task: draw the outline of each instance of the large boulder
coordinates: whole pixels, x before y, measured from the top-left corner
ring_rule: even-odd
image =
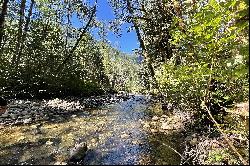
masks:
[[[85,156],[88,149],[87,147],[87,143],[85,142],[81,142],[83,143],[80,143],[76,145],[75,146],[70,152],[69,162],[77,162],[83,160]]]

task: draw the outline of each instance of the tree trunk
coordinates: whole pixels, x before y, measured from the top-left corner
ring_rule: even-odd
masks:
[[[127,6],[129,13],[131,16],[133,25],[134,25],[138,40],[139,40],[140,46],[142,50],[142,54],[144,57],[145,58],[147,67],[149,71],[150,77],[152,78],[152,82],[151,82],[153,90],[155,88],[159,89],[158,88],[158,85],[156,81],[154,68],[153,68],[152,64],[152,60],[150,56],[148,55],[147,50],[145,46],[144,42],[140,33],[140,30],[138,25],[136,21],[133,16],[133,10],[131,5],[130,0],[126,0],[127,4]]]
[[[7,14],[7,8],[9,0],[4,0],[2,6],[2,11],[0,17],[0,47],[2,44],[2,42],[4,34],[4,27],[5,17]]]
[[[23,35],[21,39],[20,47],[17,58],[17,62],[21,61],[20,60],[20,58],[22,54],[22,52],[26,38],[27,33],[29,24],[30,22],[31,17],[32,13],[32,11],[35,1],[33,0],[31,0],[30,9],[29,7],[28,16],[26,18],[26,22],[24,27],[24,31]]]
[[[22,29],[24,20],[24,16],[25,6],[26,0],[22,0],[20,5],[19,16],[20,16],[19,19],[18,34],[17,39],[16,52],[13,56],[12,63],[13,66],[14,64],[17,68],[19,62],[16,57],[16,55],[18,55],[20,49],[22,37]]]
[[[65,48],[65,52],[64,50],[65,54],[65,58],[68,53],[68,46],[67,48],[68,42],[68,35],[69,31],[70,19],[71,11],[70,13],[71,8],[70,10],[71,6],[70,1],[68,1],[67,16],[67,22],[66,35]]]

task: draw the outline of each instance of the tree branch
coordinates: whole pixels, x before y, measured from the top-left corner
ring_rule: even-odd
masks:
[[[87,31],[88,27],[89,29],[90,24],[93,19],[94,15],[96,12],[96,8],[97,0],[96,0],[95,4],[92,10],[92,12],[90,18],[87,23],[85,27],[80,29],[81,33],[80,36],[77,40],[75,44],[68,54],[66,58],[63,61],[58,67],[57,70],[57,72],[58,74],[64,64],[66,64],[67,60],[68,61],[75,51],[83,37]]]

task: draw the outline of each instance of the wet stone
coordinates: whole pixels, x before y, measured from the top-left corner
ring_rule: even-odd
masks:
[[[10,117],[13,119],[17,119],[18,115],[16,114],[10,114]]]
[[[25,110],[26,111],[22,111],[21,114],[23,115],[27,115],[29,112]]]
[[[38,107],[42,105],[39,103],[34,103],[32,104],[34,107]]]
[[[49,120],[49,118],[50,117],[46,116],[42,119],[47,120]]]
[[[168,123],[162,123],[161,129],[162,128],[164,130],[168,130],[172,129],[169,125]]]
[[[22,117],[25,119],[28,119],[32,117],[30,115],[26,115]]]
[[[160,120],[159,119],[159,117],[157,116],[155,116],[151,119],[154,121]]]
[[[24,123],[23,122],[18,120],[14,122],[15,125],[19,125]]]
[[[2,114],[1,117],[4,118],[8,118],[10,116],[7,114]]]
[[[23,118],[20,114],[17,119],[23,119]]]
[[[31,104],[31,101],[26,101],[25,104]]]
[[[30,118],[26,119],[24,119],[23,122],[24,124],[28,124],[32,122],[32,119]]]
[[[75,162],[79,161],[85,157],[87,149],[89,148],[87,148],[87,144],[86,142],[82,142],[82,143],[75,145],[75,147],[74,148],[70,150],[70,154],[69,161],[71,162]]]
[[[53,119],[50,120],[53,122],[55,122],[57,120],[53,118]]]
[[[14,109],[18,108],[20,107],[16,104],[11,104],[10,107]]]

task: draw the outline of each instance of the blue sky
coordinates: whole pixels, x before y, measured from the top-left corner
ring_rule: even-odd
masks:
[[[111,32],[108,33],[107,40],[110,41],[111,45],[117,48],[123,52],[128,53],[133,53],[133,49],[139,48],[139,43],[138,45],[137,37],[135,31],[133,31],[127,32],[129,25],[130,24],[125,24],[121,27],[122,31],[122,36],[120,37]],[[98,0],[97,14],[97,18],[98,20],[103,21],[107,23],[115,18],[112,9],[109,5],[108,0]],[[72,22],[73,26],[78,27],[78,28],[82,26],[76,16],[74,17],[73,15]],[[97,39],[99,39],[99,35],[98,35],[96,30],[92,30],[92,32],[93,36]],[[27,0],[28,4],[30,3],[30,0]]]
[[[111,32],[109,32],[107,37],[111,44],[116,47],[123,52],[128,53],[132,53],[133,51],[131,50],[138,48],[139,46],[137,39],[137,37],[135,31],[127,32],[129,25],[130,24],[124,24],[122,27],[122,36],[120,37],[116,37],[118,36]],[[113,13],[112,9],[109,5],[107,1],[108,0],[100,0],[98,1],[97,14],[97,19],[103,21],[107,22],[113,20],[115,17]],[[98,39],[99,38],[97,34],[95,33],[92,34]]]

